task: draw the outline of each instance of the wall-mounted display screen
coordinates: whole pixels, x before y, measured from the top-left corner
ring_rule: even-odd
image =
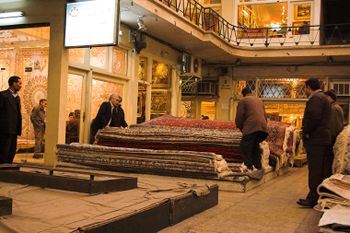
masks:
[[[119,21],[119,0],[91,0],[87,1],[82,1],[67,3],[66,7],[65,36],[65,47],[87,47],[107,45],[117,45],[118,41]]]

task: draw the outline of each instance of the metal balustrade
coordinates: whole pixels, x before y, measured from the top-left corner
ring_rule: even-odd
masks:
[[[189,81],[182,85],[182,95],[187,96],[217,96],[218,90],[218,86],[217,81],[198,81],[200,82],[193,81]]]
[[[282,26],[278,28],[247,28],[233,25],[227,21],[219,14],[211,8],[203,7],[201,4],[194,0],[158,0],[168,7],[179,13],[184,17],[203,30],[209,32],[211,32],[220,37],[224,40],[236,46],[262,47],[283,46],[296,46],[301,45],[305,46],[320,45],[341,45],[350,44],[350,24],[315,25],[287,26]]]

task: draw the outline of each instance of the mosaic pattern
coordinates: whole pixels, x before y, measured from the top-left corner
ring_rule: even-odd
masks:
[[[47,85],[48,63],[48,48],[29,48],[27,49],[21,49],[17,52],[16,61],[16,71],[18,75],[22,78],[22,88],[20,92],[22,107],[22,115],[23,119],[22,134],[21,138],[30,139],[34,139],[34,132],[33,127],[30,121],[30,117],[31,111],[34,106],[38,105],[39,100],[43,98],[47,98]],[[25,72],[24,67],[31,68],[31,72]]]
[[[8,78],[16,73],[15,70],[16,63],[15,61],[17,50],[13,49],[1,49],[0,52],[0,90],[4,90],[8,88]]]

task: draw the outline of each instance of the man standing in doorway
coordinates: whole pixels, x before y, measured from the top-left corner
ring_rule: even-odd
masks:
[[[98,130],[104,128],[108,125],[111,127],[127,127],[128,125],[125,120],[125,116],[124,111],[121,107],[122,97],[118,95],[114,94],[112,94],[109,99],[109,101],[103,102],[100,107],[98,112],[94,120],[92,121],[90,131],[90,144],[93,144],[95,140],[95,136]]]
[[[243,158],[244,162],[248,169],[248,174],[247,174],[250,178],[259,180],[263,177],[264,173],[261,162],[261,155],[260,150],[259,143],[266,139],[268,135],[267,126],[267,120],[263,103],[257,97],[253,96],[249,87],[245,87],[242,91],[243,98],[238,103],[235,121],[236,125],[241,131],[243,135],[240,144],[240,151]]]
[[[18,93],[22,86],[22,82],[20,77],[16,76],[11,76],[8,81],[9,87],[8,89],[0,92],[0,164],[8,163],[12,163],[16,153],[17,141],[17,136],[21,136],[22,124],[22,120],[20,98]]]
[[[39,102],[39,106],[33,108],[31,114],[30,118],[33,125],[35,136],[35,142],[34,153],[33,158],[37,159],[42,158],[42,154],[40,154],[44,152],[44,144],[45,126],[46,112],[47,104],[47,100],[42,98]]]
[[[306,150],[308,163],[308,180],[309,192],[306,199],[300,199],[296,202],[302,206],[311,208],[317,204],[318,197],[317,190],[318,185],[322,183],[323,180],[329,176],[328,169],[332,162],[331,157],[331,134],[330,129],[331,107],[326,95],[322,91],[320,82],[316,79],[307,79],[305,83],[305,91],[308,98],[304,112],[304,115],[302,125],[302,134],[304,146]]]

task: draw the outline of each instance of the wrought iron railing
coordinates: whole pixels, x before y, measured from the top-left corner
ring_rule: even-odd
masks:
[[[182,95],[187,96],[217,96],[218,92],[218,86],[217,81],[198,81],[200,82],[193,81],[189,81],[191,82],[187,82],[183,85],[182,86]]]
[[[211,8],[203,7],[201,4],[194,0],[158,0],[180,14],[197,26],[207,32],[211,32],[232,44],[238,46],[263,46],[267,47],[272,46],[283,46],[287,45],[291,46],[306,45],[337,45],[350,44],[350,24],[315,25],[287,26],[281,26],[277,28],[249,28],[233,25]]]

